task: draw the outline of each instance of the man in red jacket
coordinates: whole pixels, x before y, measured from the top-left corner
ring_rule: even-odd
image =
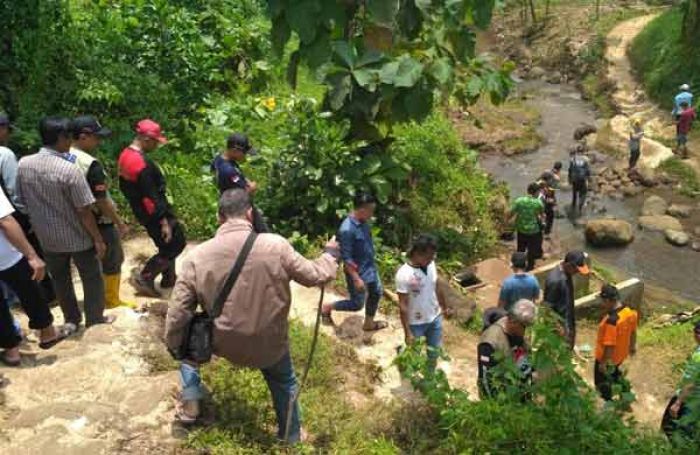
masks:
[[[137,220],[145,227],[158,249],[157,254],[150,258],[140,274],[132,276],[130,282],[141,295],[160,298],[160,294],[155,287],[154,280],[158,275],[162,275],[161,288],[172,288],[176,282],[175,267],[175,259],[184,250],[186,243],[185,235],[182,227],[176,218],[166,196],[166,183],[162,172],[146,155],[167,142],[159,124],[148,118],[138,122],[135,129],[136,137],[130,146],[123,150],[118,161],[121,190],[127,199]]]

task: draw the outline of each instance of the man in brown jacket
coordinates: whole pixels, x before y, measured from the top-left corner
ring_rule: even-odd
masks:
[[[221,315],[215,320],[213,343],[214,353],[236,365],[260,369],[270,389],[278,423],[278,438],[284,438],[289,402],[297,387],[296,379],[289,352],[288,331],[288,317],[291,301],[290,281],[295,281],[305,286],[318,286],[333,280],[336,275],[340,253],[335,240],[331,240],[320,257],[311,262],[295,251],[289,242],[281,236],[266,233],[259,234],[235,284],[223,307]],[[169,350],[174,353],[182,343],[189,322],[199,303],[209,312],[252,228],[253,213],[249,195],[245,190],[231,189],[222,194],[219,205],[219,220],[221,225],[214,238],[193,249],[184,261],[174,289],[166,320],[166,342]],[[202,395],[198,366],[183,361],[180,372],[183,387],[181,408],[177,417],[184,422],[193,422],[199,414],[198,403]],[[298,405],[294,405],[288,443],[297,443],[301,436]]]

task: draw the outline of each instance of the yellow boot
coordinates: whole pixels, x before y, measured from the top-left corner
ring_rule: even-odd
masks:
[[[113,309],[122,306],[134,309],[136,308],[136,304],[131,302],[125,302],[120,300],[119,294],[121,275],[119,274],[114,274],[110,275],[103,275],[105,286],[105,309]]]

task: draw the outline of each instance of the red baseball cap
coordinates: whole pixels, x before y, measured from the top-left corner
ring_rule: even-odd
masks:
[[[162,134],[161,128],[159,124],[152,120],[148,119],[145,119],[138,122],[136,126],[136,133],[156,140],[160,143],[164,144],[168,142],[167,138]]]

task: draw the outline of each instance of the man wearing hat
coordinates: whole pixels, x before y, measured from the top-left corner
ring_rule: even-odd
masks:
[[[621,374],[620,367],[629,355],[634,355],[636,351],[636,332],[638,321],[638,316],[637,312],[624,305],[620,300],[619,290],[611,284],[604,284],[599,295],[602,300],[602,306],[603,316],[599,324],[596,344],[594,378],[595,385],[601,396],[606,401],[612,400],[614,385],[620,382]]]
[[[693,106],[693,95],[690,91],[690,85],[683,83],[679,88],[680,92],[674,97],[674,107],[672,113],[673,117],[676,122],[678,121],[683,110],[681,106],[684,102],[689,106]]]
[[[100,124],[97,119],[91,116],[79,116],[71,122],[72,146],[69,152],[76,157],[75,163],[84,175],[96,200],[93,210],[97,224],[106,245],[106,252],[102,259],[102,271],[105,284],[105,307],[109,309],[124,306],[134,307],[133,303],[122,302],[119,297],[121,266],[124,260],[124,255],[120,238],[128,229],[117,212],[116,207],[108,192],[108,185],[105,171],[100,161],[92,155],[101,144],[102,139],[111,136],[111,131]]]
[[[234,133],[227,138],[226,150],[216,157],[211,164],[211,169],[215,176],[215,182],[221,196],[227,190],[237,188],[243,189],[247,191],[252,198],[257,190],[257,186],[256,182],[248,179],[244,176],[239,163],[245,162],[248,156],[253,156],[257,155],[257,150],[253,148],[247,136],[240,133]],[[263,218],[258,209],[253,207],[253,225],[256,232],[261,233],[265,233],[269,231]]]
[[[550,307],[555,313],[559,315],[562,321],[562,334],[566,339],[572,349],[575,345],[576,329],[574,307],[575,295],[573,281],[573,276],[580,274],[585,275],[589,274],[589,269],[587,263],[587,254],[581,251],[571,251],[566,254],[563,262],[550,271],[546,277],[544,289],[544,303]]]
[[[167,143],[167,139],[162,133],[160,125],[152,120],[145,119],[138,122],[135,129],[136,137],[130,146],[124,149],[120,155],[118,162],[121,190],[127,199],[137,220],[144,226],[158,249],[157,254],[150,258],[140,273],[131,277],[130,282],[140,294],[152,297],[160,297],[160,293],[155,287],[155,277],[162,275],[161,288],[172,288],[176,282],[175,260],[184,249],[186,245],[184,230],[176,218],[166,196],[166,183],[163,174],[153,161],[148,158],[147,154],[154,151],[161,145]]]

